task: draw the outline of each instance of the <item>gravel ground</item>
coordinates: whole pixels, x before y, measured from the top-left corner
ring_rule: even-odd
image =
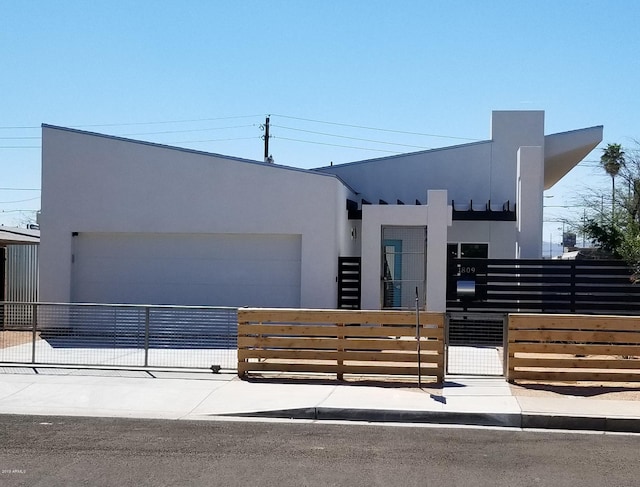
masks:
[[[20,345],[31,342],[33,338],[33,333],[30,331],[0,331],[0,349]]]
[[[610,400],[640,401],[640,383],[634,382],[612,383],[580,382],[566,382],[542,383],[522,381],[517,384],[510,384],[511,390],[514,396],[543,397],[581,397],[597,399]]]

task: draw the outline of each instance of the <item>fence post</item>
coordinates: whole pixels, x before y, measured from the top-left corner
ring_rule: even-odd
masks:
[[[337,353],[337,380],[343,381],[343,363],[344,365],[343,357],[345,336],[344,331],[344,323],[337,324],[339,330],[337,336],[338,340]]]
[[[32,358],[31,363],[34,364],[36,363],[36,351],[37,329],[37,304],[35,303],[31,306],[33,307],[32,312]]]
[[[508,369],[509,355],[509,314],[504,313],[503,318],[503,373],[504,377],[508,380],[508,375],[509,367]]]
[[[149,340],[150,316],[150,309],[147,305],[145,308],[145,324],[144,347],[144,367],[148,367]]]
[[[422,388],[421,365],[421,337],[420,324],[419,303],[419,299],[418,288],[416,285],[415,292],[415,302],[416,324],[416,333],[417,353],[418,375],[418,382],[419,388]]]
[[[443,357],[442,376],[442,382],[445,376],[448,372],[448,353],[449,339],[450,317],[450,313],[443,313],[443,328],[442,353]]]
[[[577,283],[576,282],[577,272],[576,265],[576,261],[571,261],[571,266],[570,281],[571,279],[570,309],[573,314],[576,310],[576,287]]]

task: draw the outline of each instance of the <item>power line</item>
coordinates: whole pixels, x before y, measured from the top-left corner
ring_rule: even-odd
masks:
[[[260,137],[258,136],[253,136],[251,137],[232,138],[220,139],[209,139],[201,140],[179,141],[174,141],[168,143],[174,144],[197,143],[212,142],[229,141],[244,140],[257,139]]]
[[[106,127],[129,126],[152,125],[180,123],[187,123],[209,121],[229,120],[233,119],[262,117],[260,115],[245,115],[241,116],[232,116],[226,117],[204,118],[199,119],[177,120],[159,121],[139,122],[119,123],[101,124],[74,124],[68,126],[72,128],[97,127]],[[25,129],[38,129],[42,127],[38,126],[0,126],[0,130]]]
[[[376,149],[361,147],[343,145],[327,143],[312,141],[296,139],[284,137],[276,136],[272,136],[272,138],[298,142],[329,146],[346,148],[363,150],[395,154],[399,154],[401,152],[380,149]]]
[[[480,141],[483,139],[478,139],[463,137],[452,136],[432,134],[416,132],[412,132],[397,130],[373,127],[342,123],[326,121],[283,115],[274,114],[274,116],[296,120],[340,126],[362,129],[402,134],[444,138],[453,139],[473,141]]]
[[[5,191],[41,191],[41,189],[39,188],[16,188],[4,187],[0,187],[0,190]]]
[[[166,134],[183,133],[202,132],[218,130],[234,129],[239,128],[256,127],[255,123],[250,125],[242,125],[223,127],[217,127],[201,129],[182,130],[168,131],[145,132],[141,133],[133,133],[121,134],[124,136],[153,135]]]
[[[220,117],[212,118],[208,118],[184,120],[159,121],[145,122],[120,123],[104,124],[94,124],[74,125],[70,126],[79,128],[86,127],[99,127],[122,126],[156,125],[178,123],[188,123],[208,121],[214,121],[235,119],[244,118],[252,118],[259,117],[262,115],[245,115],[241,116]]]
[[[0,149],[41,149],[41,146],[0,146]]]
[[[381,144],[406,147],[421,149],[425,150],[429,148],[423,146],[419,146],[399,143],[387,142],[376,140],[361,138],[340,135],[327,133],[294,128],[278,125],[272,125],[271,126],[283,129],[307,133],[320,135],[339,138],[353,140],[376,143],[377,144]]]
[[[42,127],[38,126],[0,126],[0,130],[13,130],[32,129],[39,129]]]
[[[0,204],[10,204],[19,203],[37,200],[41,198],[39,197],[36,197],[32,198],[19,200],[11,201],[0,202]]]
[[[0,140],[18,140],[35,139],[39,139],[42,137],[38,136],[21,136],[17,137],[0,137]]]

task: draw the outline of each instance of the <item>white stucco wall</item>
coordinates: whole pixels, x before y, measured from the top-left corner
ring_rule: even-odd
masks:
[[[456,205],[467,203],[472,199],[477,203],[486,203],[491,188],[490,171],[492,144],[487,141],[433,150],[400,155],[321,168],[318,171],[337,175],[351,187],[358,191],[360,197],[375,205],[381,199],[393,206],[399,199],[407,205],[414,205],[416,200],[426,204],[426,191],[447,188],[449,200],[456,200]],[[508,199],[506,192],[504,201],[500,201],[500,205]],[[496,194],[496,202],[503,196]]]
[[[543,187],[544,175],[544,153],[542,147],[520,147],[517,156],[517,187],[518,195],[517,220],[518,228],[516,258],[540,258],[542,253],[543,207],[543,193],[539,188]]]
[[[381,288],[382,264],[381,254],[382,244],[382,227],[388,225],[400,227],[423,226],[427,227],[426,272],[426,310],[444,312],[446,308],[446,278],[447,274],[446,249],[447,226],[451,224],[451,207],[447,205],[447,191],[428,191],[428,204],[419,206],[393,205],[367,205],[363,207],[362,228],[362,309],[380,309],[382,304]]]
[[[360,197],[375,205],[381,199],[392,205],[399,199],[407,205],[413,205],[416,199],[424,204],[426,190],[447,189],[449,205],[453,199],[457,210],[468,209],[472,201],[474,209],[483,209],[490,200],[493,210],[499,210],[508,200],[512,208],[517,204],[518,150],[523,146],[539,146],[544,153],[544,111],[493,111],[491,119],[491,140],[433,150],[369,160],[322,168],[318,171],[337,175],[358,192]],[[448,242],[489,243],[489,257],[496,258],[515,258],[517,236],[522,234],[515,222],[491,221],[456,221],[448,232]],[[533,193],[543,194],[543,183],[536,178],[528,178],[528,195],[523,201],[525,205],[531,204]],[[542,217],[540,213],[538,223],[531,213],[524,225],[532,225],[531,230],[524,230],[528,235],[541,225]]]
[[[72,232],[95,232],[194,234],[277,234],[301,236],[301,287],[300,306],[305,307],[331,308],[336,306],[337,257],[351,244],[345,203],[351,192],[336,177],[282,167],[52,127],[44,125],[43,129],[41,251],[41,301],[69,302],[70,296],[72,245]]]
[[[504,202],[493,197],[499,191],[506,201],[516,202],[517,156],[519,148],[523,146],[538,146],[544,148],[544,111],[493,111],[491,119],[492,156],[491,173],[491,201],[501,204]],[[542,194],[543,188],[542,183],[539,188],[533,188]]]

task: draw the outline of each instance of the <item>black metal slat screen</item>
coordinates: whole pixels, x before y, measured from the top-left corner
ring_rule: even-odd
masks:
[[[361,261],[360,257],[339,257],[338,284],[338,308],[343,309],[360,309],[361,297]]]
[[[623,261],[578,260],[481,259],[450,259],[447,284],[447,311],[513,312],[517,311],[551,313],[623,314],[640,315],[640,285],[631,283],[632,269]],[[457,284],[460,279],[475,282],[475,296],[457,297]]]

